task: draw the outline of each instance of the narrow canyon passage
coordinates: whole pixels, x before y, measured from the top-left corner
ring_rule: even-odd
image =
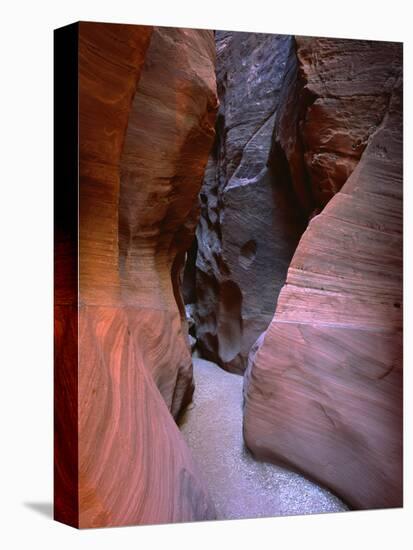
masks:
[[[193,243],[187,254],[182,286],[191,347],[201,359],[194,359],[195,396],[181,427],[221,519],[313,513],[400,505],[401,499],[401,242],[400,48],[392,43],[376,46],[365,42],[217,31],[215,35],[217,89],[219,101],[215,138],[200,191],[200,216]],[[350,71],[351,79],[341,80]]]
[[[402,217],[402,51],[401,44],[241,32],[79,23],[72,38],[79,60],[79,85],[74,102],[78,107],[79,183],[57,195],[55,236],[55,388],[55,518],[80,528],[246,518],[403,506]]]
[[[234,519],[343,511],[347,509],[341,501],[329,492],[299,475],[279,466],[255,460],[246,448],[242,437],[242,376],[224,371],[214,363],[194,357],[195,392],[192,403],[188,408],[180,422],[183,435],[201,471],[216,509],[218,519]]]

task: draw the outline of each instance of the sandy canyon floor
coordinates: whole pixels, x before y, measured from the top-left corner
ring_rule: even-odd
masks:
[[[337,498],[329,492],[297,474],[276,465],[256,461],[245,447],[242,435],[242,377],[225,371],[213,363],[199,358],[194,358],[194,373],[196,388],[193,401],[181,421],[181,430],[201,471],[217,510],[218,519],[234,519],[346,511],[347,507]]]

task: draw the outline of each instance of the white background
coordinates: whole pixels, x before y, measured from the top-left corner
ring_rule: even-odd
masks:
[[[211,28],[405,41],[405,98],[412,100],[411,74],[412,58],[411,18],[409,27],[408,1],[331,1],[251,0],[247,2],[232,0],[158,1],[86,0],[7,2],[3,1],[1,11],[0,119],[1,161],[0,229],[1,247],[0,291],[1,295],[0,461],[0,545],[7,550],[17,548],[90,548],[91,543],[97,548],[211,548],[349,548],[402,549],[411,547],[413,536],[409,527],[412,517],[412,483],[411,406],[410,343],[412,339],[410,316],[405,321],[405,393],[406,443],[405,510],[349,513],[332,515],[148,527],[140,527],[78,531],[50,520],[52,492],[52,98],[52,29],[80,19],[128,23]],[[412,142],[405,137],[405,183],[405,228],[411,237],[409,176],[411,166]],[[412,276],[411,258],[405,257],[405,282]],[[411,109],[406,101],[405,114],[410,123]],[[406,305],[411,293],[409,285],[405,291]],[[412,240],[405,238],[405,253]]]

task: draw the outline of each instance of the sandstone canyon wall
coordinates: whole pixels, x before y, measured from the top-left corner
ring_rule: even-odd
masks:
[[[79,285],[67,294],[65,282],[56,293],[55,325],[56,387],[56,518],[80,527],[176,522],[214,518],[214,508],[173,418],[190,401],[193,389],[191,357],[177,280],[186,250],[192,240],[196,222],[197,198],[213,137],[217,103],[214,67],[215,51],[213,31],[205,31],[87,23],[78,24],[79,101]],[[65,249],[65,227],[56,241],[56,275],[77,255],[77,229],[71,224]]]
[[[291,36],[230,32],[217,32],[217,81],[220,106],[217,122],[217,137],[209,159],[201,192],[201,217],[197,232],[196,283],[196,309],[197,345],[202,355],[230,371],[242,373],[246,366],[249,350],[261,332],[266,329],[274,313],[276,296],[285,280],[286,272],[293,253],[305,226],[303,212],[292,190],[289,179],[276,162],[270,167],[272,140],[286,64],[294,44]]]
[[[196,301],[195,311],[197,344],[201,355],[228,370],[241,373],[245,370],[250,349],[272,318],[280,289],[284,283],[291,258],[309,219],[321,211],[335,193],[339,190],[355,168],[371,135],[383,120],[398,67],[398,44],[352,40],[328,39],[230,32],[217,32],[217,81],[220,103],[215,144],[209,159],[201,192],[201,219],[197,230],[196,283],[187,302]]]
[[[341,188],[356,166],[367,144],[369,137],[381,123],[387,110],[393,85],[400,68],[400,46],[396,43],[391,43],[341,39],[305,37],[296,36],[295,47],[290,50],[275,128],[273,146],[287,161],[293,187],[301,205],[310,216],[317,214]]]
[[[62,132],[79,137],[79,187],[76,172],[77,146],[58,152],[55,218],[55,518],[75,526],[93,527],[212,519],[216,511],[175,422],[192,398],[194,387],[186,311],[190,312],[200,354],[232,372],[244,373],[244,439],[255,458],[284,463],[327,486],[355,509],[402,505],[402,105],[402,53],[400,44],[216,31],[82,23],[73,26],[76,38],[71,45],[75,65],[54,62],[62,86],[60,111],[65,112],[64,87],[79,101],[79,111],[67,112]],[[64,39],[59,47],[68,50]]]
[[[290,60],[274,144],[285,156],[297,195],[308,210],[325,207],[320,214],[313,217],[296,250],[270,326],[252,348],[245,380],[244,440],[257,458],[285,463],[327,486],[354,508],[402,507],[402,122],[402,49],[400,44],[297,38],[296,59]]]

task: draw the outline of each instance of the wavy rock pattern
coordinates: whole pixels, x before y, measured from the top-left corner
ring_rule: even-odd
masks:
[[[355,508],[402,507],[402,158],[401,45],[370,43],[356,56],[357,42],[348,45],[354,60],[352,76],[357,75],[366,80],[363,89],[367,95],[384,84],[380,76],[391,69],[393,90],[380,124],[371,134],[359,163],[339,193],[332,198],[321,214],[313,218],[301,240],[288,271],[287,281],[281,292],[273,321],[252,350],[245,380],[244,434],[247,445],[257,457],[286,463],[328,487]],[[343,70],[339,89],[351,91],[351,81],[346,85],[347,74]],[[319,42],[323,45],[322,57],[329,62],[327,40]],[[337,74],[341,59],[338,55],[330,61]],[[375,50],[375,58],[363,54]],[[323,74],[329,78],[325,64]],[[320,77],[318,85],[325,86]],[[344,61],[348,52],[343,50]]]
[[[82,527],[158,523],[211,519],[215,512],[181,435],[173,419],[190,400],[193,391],[192,368],[187,331],[177,284],[185,251],[192,239],[196,220],[196,200],[214,133],[216,104],[213,32],[181,29],[152,29],[147,27],[81,23],[79,39],[80,180],[79,195],[79,306],[72,306],[78,315],[79,346],[78,409],[78,490],[74,524]],[[64,354],[58,336],[56,349]]]
[[[288,265],[305,226],[299,205],[291,190],[289,178],[276,167],[268,167],[275,121],[286,63],[294,40],[288,36],[230,32],[217,32],[217,80],[220,103],[217,125],[217,139],[209,160],[201,193],[201,219],[197,231],[198,251],[196,263],[196,311],[198,346],[203,356],[232,372],[243,372],[246,366],[249,350],[261,332],[268,326],[275,310],[275,298],[284,282]]]
[[[79,327],[80,338],[79,419],[79,485],[80,527],[165,523],[215,518],[215,511],[194,465],[189,451],[166,405],[151,371],[152,363],[168,344],[168,334],[176,334],[180,325],[178,315],[172,325],[170,314],[131,307],[108,307],[84,306],[81,311]],[[176,361],[176,357],[169,351],[170,362]]]

